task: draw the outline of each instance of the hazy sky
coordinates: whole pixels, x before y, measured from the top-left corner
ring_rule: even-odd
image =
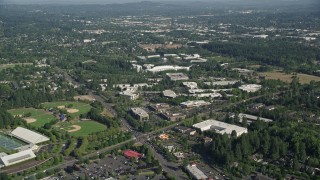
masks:
[[[119,3],[138,2],[144,1],[163,2],[181,2],[190,1],[211,2],[218,1],[225,2],[236,1],[234,2],[248,1],[257,2],[261,2],[276,1],[274,0],[0,0],[0,3],[4,3],[3,2],[11,4],[102,4]],[[305,0],[276,0],[279,1],[294,1],[298,2],[307,1]],[[320,0],[308,0],[310,3],[310,1],[314,1],[315,2]]]

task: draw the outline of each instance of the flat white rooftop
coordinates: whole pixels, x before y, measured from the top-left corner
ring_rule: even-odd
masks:
[[[176,65],[171,66],[169,65],[166,65],[162,66],[157,66],[150,69],[148,69],[146,70],[154,73],[156,72],[167,71],[174,70],[176,71],[181,70],[185,70],[189,71],[190,67],[174,66]]]
[[[187,87],[191,89],[193,89],[197,88],[198,84],[195,82],[183,82],[182,84]]]
[[[31,149],[23,151],[17,153],[5,156],[4,156],[0,158],[2,162],[5,166],[8,166],[22,162],[36,157],[36,156]]]
[[[255,92],[261,89],[263,87],[261,85],[255,84],[245,84],[247,85],[243,85],[238,88],[240,89],[247,92]]]
[[[223,96],[219,93],[203,93],[199,94],[196,94],[192,95],[200,98],[206,97],[211,98],[213,98],[221,97]]]
[[[176,98],[177,96],[177,95],[174,91],[170,90],[165,90],[162,92],[165,97]]]
[[[272,119],[264,118],[252,115],[241,113],[239,115],[240,121],[241,123],[244,117],[248,119],[248,121],[253,120],[255,121],[259,119],[258,118],[262,121],[267,122],[273,122],[273,121]]]
[[[15,137],[23,141],[28,143],[37,144],[51,140],[49,138],[36,132],[30,130],[25,128],[19,127],[18,127],[12,131],[11,134]]]
[[[201,100],[197,100],[195,101],[189,101],[181,103],[182,106],[191,107],[198,107],[202,106],[209,105],[212,103]]]
[[[207,82],[203,83],[205,84],[215,86],[222,86],[233,85],[237,83],[238,82],[240,81],[235,80],[233,81],[221,81]]]
[[[231,135],[232,131],[234,131],[238,134],[236,135],[239,136],[244,133],[247,133],[247,128],[242,127],[231,124],[226,123],[219,121],[210,119],[193,125],[193,127],[198,129],[202,131],[202,132],[205,131],[212,130],[216,132],[216,133],[223,134]]]

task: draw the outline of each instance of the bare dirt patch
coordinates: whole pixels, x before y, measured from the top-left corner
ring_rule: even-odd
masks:
[[[26,117],[28,118],[23,118],[28,124],[31,123],[36,122],[36,119],[34,118]]]
[[[78,131],[81,129],[81,126],[77,125],[73,125],[71,126],[73,129],[67,131],[70,133]]]
[[[290,83],[295,75],[299,78],[300,83],[305,84],[311,83],[309,82],[312,81],[320,81],[320,77],[315,76],[311,75],[298,73],[299,74],[288,74],[278,71],[275,71],[271,72],[267,72],[261,73],[258,75],[263,76],[267,79],[278,79],[285,82]]]
[[[87,95],[81,95],[79,96],[74,96],[75,101],[76,100],[89,101],[95,101],[96,100],[93,96]]]
[[[67,109],[67,112],[73,114],[71,113],[76,113],[80,111],[77,109]]]
[[[65,109],[67,107],[63,106],[57,106],[58,109]]]

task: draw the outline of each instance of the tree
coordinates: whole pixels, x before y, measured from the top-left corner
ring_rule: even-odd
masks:
[[[146,162],[149,164],[153,163],[152,162],[152,154],[150,149],[148,148],[147,147],[146,158]]]
[[[237,134],[235,130],[233,130],[231,134],[232,139],[233,138],[237,138]]]
[[[293,169],[296,171],[298,171],[300,168],[299,162],[297,157],[295,154],[293,161]]]
[[[247,127],[248,126],[247,122],[248,124],[247,119],[248,118],[244,117],[242,119],[242,125],[243,127]]]

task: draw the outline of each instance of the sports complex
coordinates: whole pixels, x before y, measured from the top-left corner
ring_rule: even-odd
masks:
[[[36,157],[37,156],[33,153],[38,150],[39,146],[38,145],[44,142],[46,142],[50,140],[49,138],[37,132],[22,127],[18,127],[15,129],[7,134],[0,134],[0,150],[2,151],[0,154],[0,168],[6,166],[8,166],[22,162]]]

